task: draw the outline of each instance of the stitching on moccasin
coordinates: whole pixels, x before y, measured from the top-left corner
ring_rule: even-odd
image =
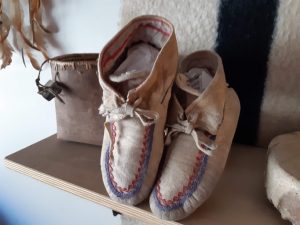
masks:
[[[193,172],[191,176],[189,178],[188,184],[182,187],[182,188],[183,189],[173,196],[173,198],[168,200],[163,198],[161,193],[160,190],[160,181],[158,181],[158,183],[152,194],[155,200],[156,205],[163,211],[173,210],[182,207],[184,203],[193,193],[195,191],[202,180],[207,165],[208,157],[207,155],[203,153],[199,150],[196,156],[196,161],[193,168]]]
[[[104,67],[106,66],[107,62],[108,62],[113,59],[114,59],[118,52],[122,50],[126,45],[127,42],[135,31],[134,31],[128,35],[122,45],[115,51],[113,55],[107,58],[101,62],[101,66]],[[166,36],[170,36],[172,34],[167,32],[166,32],[152,25],[148,24],[144,25],[139,25],[141,26],[150,29],[154,29]],[[157,22],[163,22],[164,24],[164,21],[157,19],[142,19],[144,20],[139,20],[135,22],[152,21]],[[117,42],[120,37],[124,33],[120,33],[116,38],[106,49],[107,50],[116,42]]]
[[[116,181],[113,175],[113,166],[109,156],[114,150],[114,146],[116,133],[116,129],[114,123],[111,123],[112,135],[112,149],[107,148],[105,164],[106,171],[108,176],[107,177],[108,183],[112,191],[117,197],[124,198],[129,198],[131,197],[140,190],[141,186],[145,176],[152,149],[152,141],[153,137],[154,125],[149,126],[145,128],[145,131],[143,139],[142,148],[138,165],[137,171],[133,179],[127,187],[120,187]]]

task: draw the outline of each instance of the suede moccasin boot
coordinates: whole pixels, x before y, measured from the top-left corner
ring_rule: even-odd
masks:
[[[100,107],[100,114],[106,117],[105,128],[101,157],[101,171],[104,184],[110,197],[122,203],[133,205],[143,201],[150,193],[154,183],[164,146],[164,130],[169,100],[174,79],[177,71],[178,55],[177,44],[173,26],[170,22],[163,18],[156,16],[142,16],[134,19],[119,32],[104,48],[99,57],[98,65],[99,79],[103,92],[103,103]]]
[[[166,139],[167,151],[165,162],[160,175],[150,197],[150,206],[153,213],[162,219],[171,220],[179,220],[185,218],[193,212],[209,197],[213,190],[223,171],[231,145],[237,124],[240,110],[240,105],[238,97],[233,89],[227,87],[221,59],[217,54],[209,51],[200,51],[192,54],[185,58],[180,69],[181,73],[176,76],[176,83],[175,92],[171,99],[167,124],[167,135]]]

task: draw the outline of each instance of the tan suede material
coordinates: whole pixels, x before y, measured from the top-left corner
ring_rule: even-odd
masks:
[[[126,204],[137,204],[145,199],[149,194],[153,185],[163,150],[164,142],[163,134],[171,91],[177,68],[178,56],[176,39],[173,27],[171,23],[165,19],[157,16],[142,16],[133,20],[127,25],[105,46],[100,54],[98,65],[99,71],[99,78],[100,84],[103,90],[103,108],[107,108],[106,125],[107,128],[104,135],[101,157],[101,168],[103,180],[107,191],[111,198]],[[129,90],[127,96],[123,96],[117,91],[118,85],[109,81],[109,74],[116,65],[126,48],[138,41],[143,41],[159,47],[160,49],[152,68],[151,72],[143,82],[135,88]],[[142,172],[139,172],[140,160],[143,162],[144,158],[140,158],[145,142],[143,138],[148,140],[146,155],[150,152],[148,164],[143,167]],[[154,116],[153,125],[142,125],[141,119],[148,116],[148,114]],[[130,115],[111,115],[117,107],[121,112],[132,110]],[[148,133],[151,126],[154,127],[152,135]],[[139,181],[141,185],[138,189],[136,186]],[[108,158],[110,162],[109,167],[107,162]],[[124,106],[121,111],[120,106]]]
[[[184,110],[187,116],[195,114],[197,115],[197,118],[193,118],[193,121],[191,121],[195,126],[205,130],[214,135],[215,135],[222,121],[223,117],[223,113],[227,88],[222,61],[219,55],[210,51],[199,51],[191,54],[184,59],[181,64],[180,72],[184,72],[190,69],[195,67],[204,68],[208,69],[211,74],[213,74],[213,79],[203,93],[201,93],[197,99]],[[182,76],[177,76],[176,80],[176,84],[180,87],[182,83]]]
[[[53,80],[56,79],[63,85],[63,89],[60,95],[65,103],[64,104],[58,100],[55,100],[57,125],[57,136],[59,139],[97,145],[102,145],[103,127],[104,119],[99,114],[97,109],[101,101],[102,93],[96,72],[97,70],[97,54],[71,54],[69,55],[63,55],[51,59],[50,62]]]
[[[240,110],[240,104],[237,96],[232,88],[227,88],[222,63],[220,57],[214,53],[205,51],[201,51],[188,56],[183,62],[183,66],[180,72],[184,73],[191,68],[198,67],[203,67],[208,68],[213,76],[213,79],[204,92],[200,93],[188,86],[187,80],[183,74],[179,74],[176,79],[176,84],[178,88],[182,90],[181,94],[190,95],[196,95],[195,100],[185,108],[181,106],[175,95],[170,104],[167,124],[173,124],[184,118],[188,120],[197,134],[200,142],[208,146],[212,146],[208,156],[202,148],[202,145],[198,148],[192,135],[191,131],[174,133],[171,138],[171,142],[167,149],[167,156],[160,176],[157,183],[154,187],[150,199],[150,207],[154,214],[163,219],[170,220],[179,220],[185,218],[193,212],[209,197],[221,175],[223,171],[231,145],[237,124]],[[213,145],[205,139],[204,135],[199,135],[203,130],[215,135],[215,138],[210,140]]]

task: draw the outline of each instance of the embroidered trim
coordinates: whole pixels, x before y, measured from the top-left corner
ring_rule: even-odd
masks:
[[[172,34],[170,33],[165,31],[151,24],[147,24],[142,26],[143,27],[155,30],[161,33],[165,36],[169,36]]]
[[[135,31],[134,29],[126,38],[125,40],[119,48],[115,50],[115,52],[111,55],[101,62],[101,67],[103,67],[104,68],[109,61],[115,58],[122,49],[124,49],[127,43],[130,39]],[[155,30],[166,36],[170,36],[172,34],[161,29],[150,24],[146,24],[144,25],[142,24],[138,26],[141,27],[142,27]],[[122,35],[126,30],[123,31],[123,32],[118,35],[115,39],[105,50],[106,51],[114,44],[115,44]],[[135,22],[152,21],[156,21],[161,22],[168,25],[169,26],[165,21],[157,19],[148,19],[144,20],[140,20]]]
[[[152,193],[152,196],[155,200],[156,204],[160,209],[164,211],[173,210],[182,207],[184,203],[194,192],[197,188],[201,182],[207,165],[208,157],[208,156],[200,151],[199,150],[196,156],[196,161],[193,168],[193,172],[191,176],[189,177],[187,185],[183,186],[181,191],[174,195],[172,199],[164,199],[160,191],[160,179],[158,182],[156,186],[156,187]]]
[[[112,135],[112,147],[110,150],[109,145],[106,151],[105,168],[106,168],[107,178],[108,184],[111,190],[117,197],[124,198],[129,198],[139,191],[141,187],[147,170],[150,157],[152,148],[152,141],[153,137],[154,125],[149,126],[145,128],[145,132],[144,134],[140,157],[138,164],[138,168],[133,180],[131,182],[127,187],[122,187],[118,185],[114,178],[113,173],[113,165],[110,156],[114,150],[116,132],[116,128],[114,124],[115,123],[111,123]]]
[[[172,26],[169,25],[168,22],[165,21],[161,19],[155,18],[141,18],[143,19],[135,20],[133,24],[135,23],[146,22],[146,21],[153,22],[153,21],[155,22],[159,22],[163,23],[168,26],[170,30],[173,30]],[[127,29],[123,29],[114,39],[114,42],[111,43],[105,48],[108,49],[113,45],[114,45],[117,40],[127,31]]]
[[[128,192],[135,186],[137,181],[140,176],[141,169],[144,163],[146,150],[147,150],[147,140],[149,133],[149,127],[146,127],[143,139],[141,155],[140,156],[138,168],[134,178],[131,183],[127,188],[124,188],[120,187],[114,179],[113,172],[113,167],[112,163],[113,163],[110,159],[109,161],[109,175],[115,188],[120,192]],[[111,125],[111,126],[113,138],[112,140],[113,144],[112,146],[111,153],[113,153],[114,149],[115,140],[116,134],[116,127],[113,122]]]

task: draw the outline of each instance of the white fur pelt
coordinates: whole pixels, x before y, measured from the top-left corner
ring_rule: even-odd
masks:
[[[279,0],[276,22],[269,56],[267,76],[265,83],[264,95],[262,101],[257,134],[257,145],[263,147],[267,147],[272,138],[280,134],[293,131],[300,130],[300,26],[300,1],[294,0]],[[165,17],[173,23],[176,31],[176,36],[178,41],[179,51],[180,55],[186,55],[194,51],[204,49],[214,49],[218,35],[218,22],[219,6],[222,0],[203,0],[199,1],[191,0],[175,0],[171,1],[161,0],[123,0],[122,5],[120,23],[121,27],[136,16],[144,14],[153,14]],[[245,112],[250,114],[252,112]]]
[[[216,41],[218,24],[217,20],[218,14],[219,0],[206,0],[202,1],[188,0],[183,1],[181,0],[174,0],[170,1],[164,0],[123,0],[121,14],[120,27],[121,27],[128,23],[131,19],[139,15],[150,14],[162,16],[170,20],[173,24],[175,28],[176,36],[178,43],[179,52],[183,55],[190,53],[198,49],[213,49]],[[203,22],[202,26],[199,26],[199,21]]]
[[[263,146],[267,146],[272,138],[280,134],[300,130],[300,1],[294,0],[281,0],[278,11],[277,21],[274,33],[271,51],[269,57],[267,78],[265,84],[264,96],[261,108],[260,123],[258,137],[258,145]]]

